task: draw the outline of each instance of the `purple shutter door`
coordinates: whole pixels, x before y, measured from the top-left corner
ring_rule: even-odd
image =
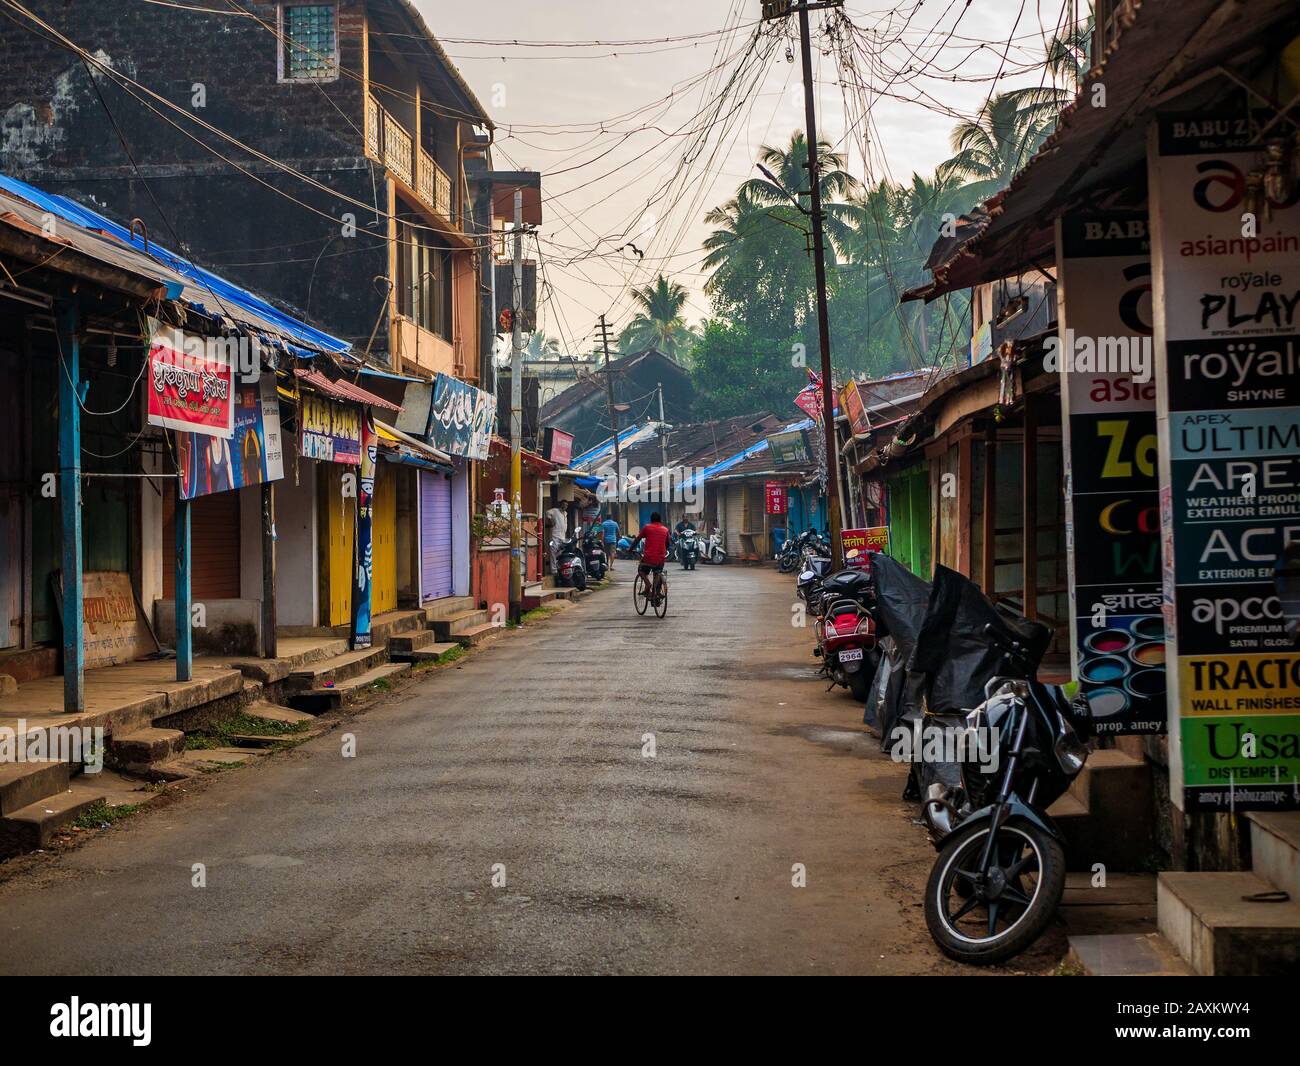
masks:
[[[427,471],[420,471],[421,560],[423,599],[427,601],[451,595],[453,590],[452,571],[451,484],[442,474]]]

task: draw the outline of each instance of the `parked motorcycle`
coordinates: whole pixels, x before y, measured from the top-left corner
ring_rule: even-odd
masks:
[[[677,549],[677,556],[684,570],[695,570],[700,550],[699,542],[696,530],[692,527],[688,527],[679,535]]]
[[[704,546],[702,557],[704,561],[714,565],[719,565],[725,563],[727,558],[727,551],[725,545],[725,536],[723,530],[718,527],[714,527],[709,536],[708,540]]]
[[[556,568],[556,584],[561,587],[573,587],[581,591],[586,589],[588,577],[582,546],[577,538],[571,538],[561,543],[558,543],[555,550]]]
[[[603,533],[600,527],[597,525],[590,528],[584,535],[582,539],[583,556],[587,573],[592,581],[599,581],[603,579],[608,568],[608,562],[603,543]]]
[[[634,552],[632,545],[633,541],[628,535],[622,535],[617,542],[615,553],[617,559],[639,559],[641,553],[639,544]]]
[[[815,630],[818,642],[813,654],[821,658],[823,673],[837,684],[850,690],[855,700],[866,705],[879,659],[875,623],[870,610],[873,597],[870,575],[867,571],[850,568],[825,577],[819,590],[812,594],[816,604],[810,604],[816,612]]]
[[[779,573],[793,573],[798,569],[801,558],[801,552],[799,538],[788,538],[782,544],[776,558]]]
[[[926,674],[934,713],[941,716],[960,710],[949,703],[982,677],[984,699],[946,728],[945,756],[955,759],[958,784],[953,788],[936,781],[926,793],[923,815],[939,853],[927,884],[924,907],[928,930],[943,953],[959,961],[983,965],[1001,962],[1025,950],[1047,928],[1059,904],[1065,880],[1064,839],[1046,811],[1085,766],[1091,721],[1084,696],[1070,702],[1059,687],[1040,684],[1034,677],[1049,635],[1043,626],[999,613],[967,578],[939,566],[911,665]],[[931,739],[918,739],[928,750]]]

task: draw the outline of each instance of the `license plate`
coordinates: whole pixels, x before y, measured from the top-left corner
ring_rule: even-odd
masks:
[[[862,648],[854,648],[842,650],[839,654],[839,659],[841,663],[862,660],[864,653]]]

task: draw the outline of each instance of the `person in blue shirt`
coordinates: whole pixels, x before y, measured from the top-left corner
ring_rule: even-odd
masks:
[[[605,550],[608,560],[608,568],[612,571],[616,554],[616,548],[619,535],[619,527],[617,522],[611,514],[607,513],[601,525]]]

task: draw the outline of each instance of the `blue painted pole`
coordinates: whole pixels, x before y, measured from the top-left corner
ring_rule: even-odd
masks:
[[[79,340],[77,334],[80,307],[74,302],[60,309],[58,324],[62,371],[59,375],[59,430],[60,480],[58,489],[61,506],[63,604],[62,613],[64,688],[64,708],[66,713],[81,713],[85,709],[84,675],[85,652],[84,635],[81,473]]]
[[[176,490],[175,524],[175,607],[177,664],[176,677],[177,681],[190,681],[193,676],[193,657],[191,619],[191,514],[190,501],[180,499],[180,479],[177,479]]]

